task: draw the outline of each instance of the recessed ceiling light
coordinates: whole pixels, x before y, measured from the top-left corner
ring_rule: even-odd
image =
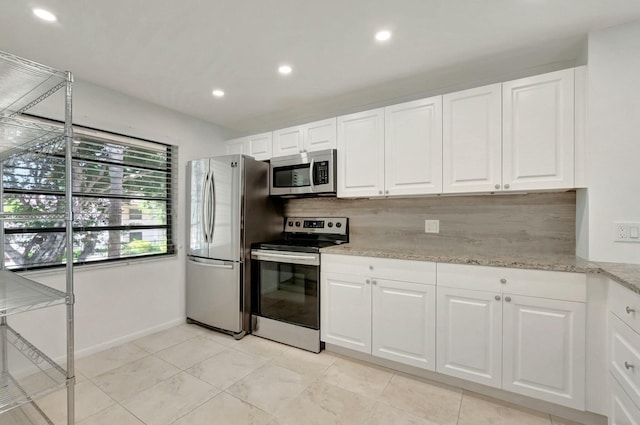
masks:
[[[33,11],[34,15],[43,20],[51,22],[57,21],[57,17],[52,13],[44,9],[38,8],[34,8]]]
[[[292,71],[292,67],[288,65],[281,65],[278,69],[279,73],[285,75],[287,75],[291,73]]]
[[[375,35],[376,40],[381,41],[386,41],[390,39],[392,34],[391,33],[390,31],[386,30],[380,30],[382,31],[378,31]]]
[[[224,97],[225,94],[223,90],[217,89],[216,89],[212,91],[212,95],[219,98]]]

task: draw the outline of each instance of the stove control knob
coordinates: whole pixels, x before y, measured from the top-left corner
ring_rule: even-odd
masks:
[[[342,223],[341,222],[337,222],[336,225],[337,229],[338,228],[342,227]]]
[[[289,227],[292,227],[293,226],[293,222],[291,221],[289,221],[288,224]]]
[[[295,223],[296,227],[300,227],[301,223],[298,221]]]
[[[328,222],[328,227],[331,228],[333,227],[333,222]]]

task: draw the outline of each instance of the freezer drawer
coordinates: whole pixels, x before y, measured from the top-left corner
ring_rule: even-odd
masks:
[[[241,268],[242,263],[236,262],[220,261],[194,257],[189,257],[186,266],[186,312],[188,318],[207,325],[231,332],[238,333],[242,331]]]

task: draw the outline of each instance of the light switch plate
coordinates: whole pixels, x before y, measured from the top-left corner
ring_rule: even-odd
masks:
[[[614,222],[614,231],[613,240],[616,242],[633,242],[640,243],[640,222]]]
[[[425,233],[439,233],[439,220],[425,220]]]

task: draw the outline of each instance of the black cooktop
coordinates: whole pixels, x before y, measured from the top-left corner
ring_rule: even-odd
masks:
[[[251,247],[255,249],[264,249],[280,251],[306,252],[313,253],[317,253],[322,248],[338,245],[335,241],[300,239],[295,240],[287,239],[257,243]]]

